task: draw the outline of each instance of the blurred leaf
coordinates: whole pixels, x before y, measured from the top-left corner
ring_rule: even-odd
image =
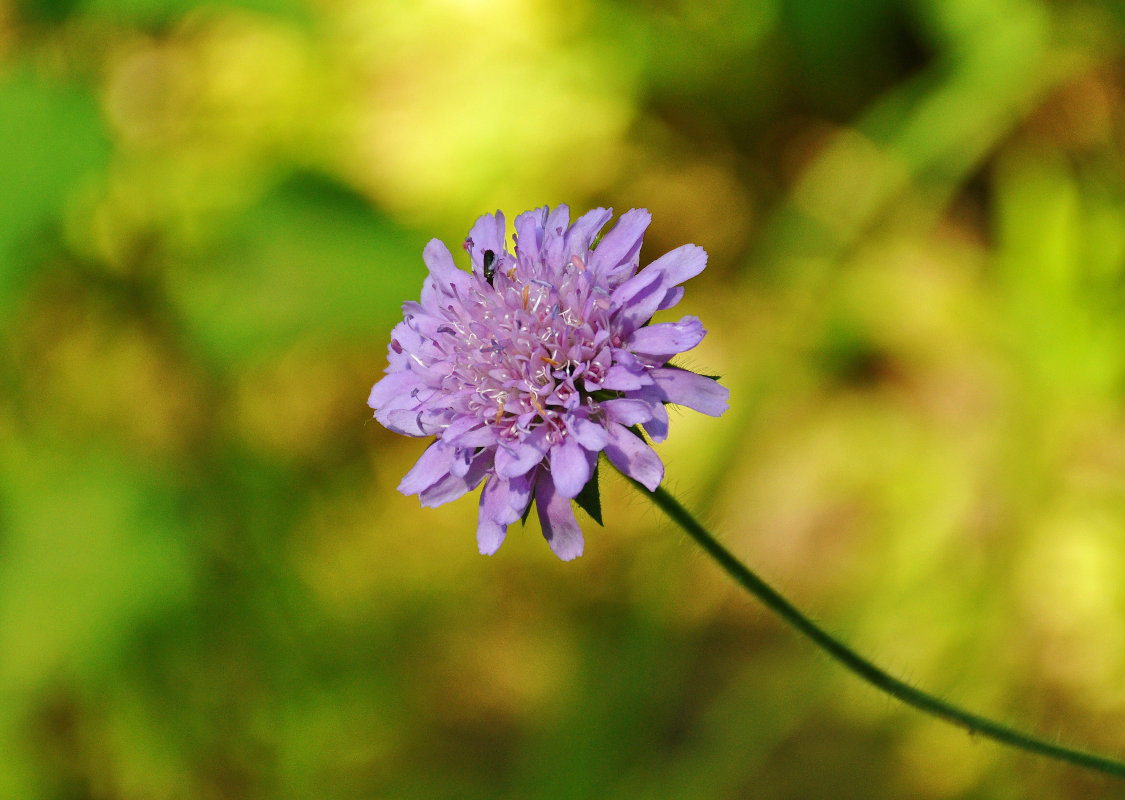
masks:
[[[1081,257],[1081,232],[1082,218],[1078,188],[1073,171],[1058,154],[1046,152],[1023,155],[1017,152],[999,164],[996,185],[996,218],[1006,282],[1014,289],[1041,293],[1055,303],[1073,296],[1084,261]]]
[[[90,92],[81,88],[51,84],[25,75],[17,75],[0,84],[0,174],[4,177],[0,194],[0,313],[36,262],[27,253],[41,231],[56,215],[69,190],[105,164],[109,154],[109,145],[95,101]]]
[[[814,363],[830,378],[846,385],[862,385],[874,381],[884,372],[887,365],[887,358],[860,323],[838,314],[828,320],[824,330],[812,353]]]
[[[400,314],[402,301],[417,297],[425,271],[421,258],[421,243],[413,236],[374,214],[365,199],[322,176],[302,174],[292,177],[237,222],[225,245],[201,262],[188,265],[188,269],[170,276],[170,290],[197,341],[212,355],[224,361],[251,358],[283,350],[303,338],[339,336],[361,338],[384,337]]]
[[[613,36],[628,36],[628,52],[645,56],[646,77],[653,88],[695,96],[701,91],[721,86],[729,90],[733,80],[743,84],[747,71],[755,71],[757,59],[748,58],[775,29],[777,10],[774,0],[729,0],[725,2],[705,3],[682,2],[641,15],[633,4],[598,6],[598,12],[606,15],[605,28],[613,31]],[[727,97],[733,103],[737,98]]]
[[[1119,258],[1119,237],[1115,234],[1098,239],[1099,228],[1120,215],[1082,184],[1072,167],[1056,153],[1015,151],[998,162],[994,212],[998,243],[997,260],[1011,322],[1008,331],[1048,389],[1063,398],[1086,394],[1080,389],[1116,392],[1121,380],[1122,364],[1120,341],[1120,287],[1102,277],[1120,267],[1106,258]]]
[[[893,0],[849,0],[837,3],[823,3],[816,0],[783,0],[780,10],[804,72],[804,87],[816,100],[837,113],[853,113],[902,79],[903,75],[924,68],[933,58],[924,31],[910,13],[910,6]]]
[[[198,8],[237,8],[299,20],[311,18],[307,6],[299,0],[85,0],[81,5],[82,10],[88,14],[143,26],[164,26],[176,21]],[[61,0],[40,0],[40,2],[61,2]]]
[[[63,673],[99,673],[109,666],[138,625],[188,590],[191,570],[180,540],[174,503],[157,482],[107,454],[52,449],[51,442],[22,440],[9,440],[0,451],[0,495],[5,525],[0,543],[0,668],[0,705],[30,700],[27,693]]]
[[[79,0],[16,0],[15,6],[21,18],[30,21],[51,24],[57,24],[68,18],[78,4]]]

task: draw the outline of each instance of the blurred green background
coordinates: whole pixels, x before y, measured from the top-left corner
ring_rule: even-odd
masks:
[[[1125,796],[1125,786],[998,747],[905,709],[857,682],[741,594],[687,539],[623,482],[604,476],[606,528],[586,523],[586,555],[567,565],[552,557],[533,519],[489,559],[476,554],[474,499],[427,511],[394,488],[425,445],[383,431],[364,404],[403,301],[418,298],[422,246],[434,235],[457,247],[479,213],[560,203],[652,209],[644,262],[688,241],[707,248],[711,262],[680,308],[701,315],[711,335],[684,363],[725,377],[733,407],[722,420],[674,412],[666,482],[738,554],[830,629],[895,673],[965,706],[1053,739],[1125,754],[1125,12],[1117,2],[1005,0],[424,0],[0,0],[0,798],[1084,798]]]

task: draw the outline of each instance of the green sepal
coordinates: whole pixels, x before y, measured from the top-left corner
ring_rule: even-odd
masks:
[[[636,424],[627,428],[631,432],[651,447],[655,444],[644,429],[640,424]]]
[[[535,493],[533,489],[529,497],[529,501],[527,506],[521,517],[521,524],[526,525],[527,520],[530,516],[531,510],[535,502]]]
[[[574,500],[599,526],[604,526],[601,512],[598,470],[601,463],[595,464],[591,477]]]

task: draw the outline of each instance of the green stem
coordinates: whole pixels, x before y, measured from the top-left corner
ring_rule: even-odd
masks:
[[[674,497],[660,486],[653,493],[634,481],[639,490],[646,494],[686,531],[743,587],[789,624],[794,627],[854,674],[878,689],[924,712],[966,729],[972,734],[979,734],[1007,745],[1119,777],[1125,777],[1125,762],[1078,750],[1052,744],[986,718],[971,713],[915,688],[892,676],[861,656],[817,625],[742,563],[716,540]]]

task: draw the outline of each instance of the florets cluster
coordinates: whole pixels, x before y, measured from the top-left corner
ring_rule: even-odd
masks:
[[[595,208],[570,224],[567,206],[531,210],[516,218],[513,250],[507,250],[504,215],[483,215],[463,243],[471,259],[471,273],[457,268],[446,245],[434,238],[422,253],[429,271],[419,301],[403,304],[404,320],[393,329],[385,377],[375,385],[368,400],[377,420],[392,431],[415,437],[438,437],[398,486],[404,494],[418,494],[423,506],[441,506],[485,482],[480,501],[477,536],[480,552],[491,555],[500,547],[509,525],[525,516],[534,499],[545,539],[564,561],[581,555],[584,541],[571,504],[594,479],[599,453],[604,452],[613,465],[653,491],[663,478],[663,463],[637,430],[639,425],[653,442],[663,441],[669,429],[665,403],[677,403],[716,416],[726,410],[728,391],[713,379],[671,366],[669,359],[698,345],[706,333],[697,317],[687,315],[677,322],[649,324],[655,312],[675,306],[683,296],[682,283],[704,269],[707,253],[693,244],[675,249],[638,272],[640,246],[651,215],[644,209],[630,210],[599,242],[598,235],[613,211]]]

